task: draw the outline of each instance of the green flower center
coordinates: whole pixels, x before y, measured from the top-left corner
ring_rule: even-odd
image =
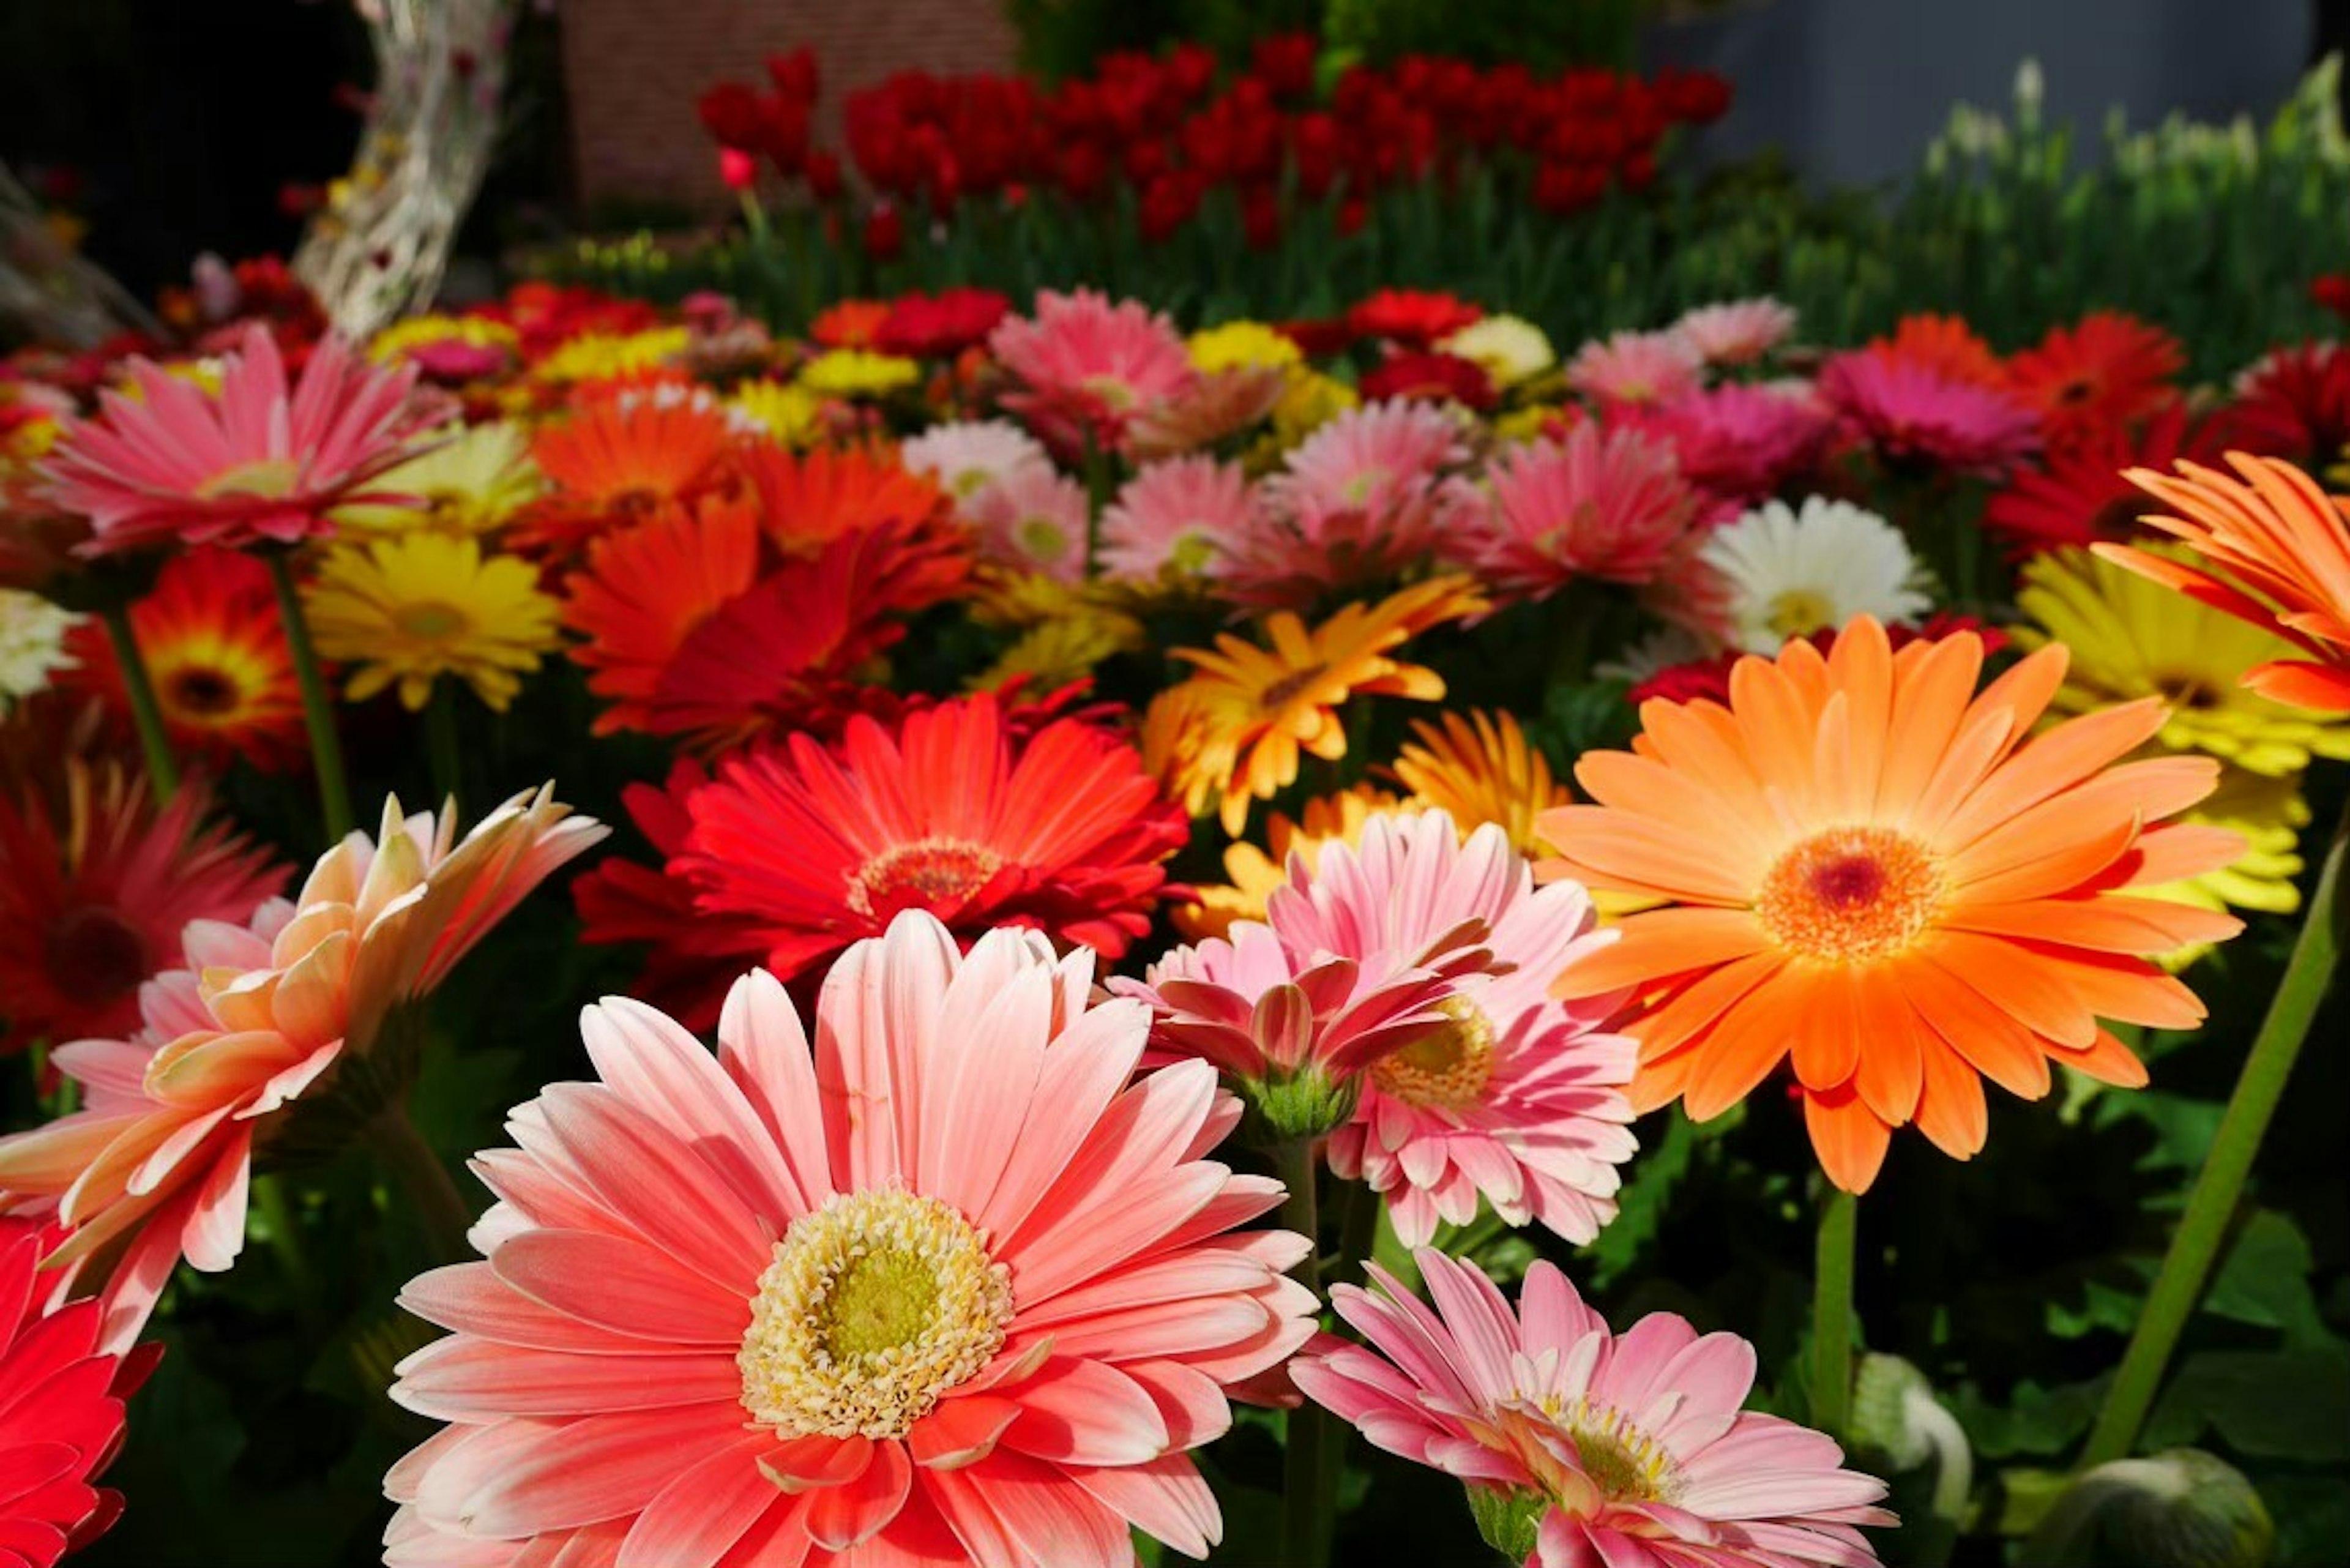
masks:
[[[1765,620],[1771,629],[1783,639],[1805,635],[1835,625],[1835,607],[1825,596],[1811,589],[1796,588],[1787,590],[1774,597],[1769,606]]]

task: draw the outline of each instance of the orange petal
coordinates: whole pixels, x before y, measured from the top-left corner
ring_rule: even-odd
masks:
[[[1627,1026],[1640,1042],[1643,1062],[1659,1060],[1714,1023],[1728,1008],[1773,978],[1787,962],[1776,950],[1766,950],[1726,963],[1684,986]]]
[[[1677,906],[1628,915],[1620,924],[1621,939],[1578,960],[1556,978],[1552,988],[1554,994],[1569,1000],[1596,995],[1668,976],[1714,967],[1762,950],[1768,940],[1749,909]]]
[[[2023,1099],[2038,1099],[2049,1090],[2050,1075],[2041,1044],[2032,1033],[1950,971],[1924,955],[1916,955],[1902,965],[1901,983],[1920,1013],[1942,1039],[1977,1070]]]
[[[1938,957],[1974,988],[2034,1033],[2058,1044],[2076,1049],[2088,1047],[2097,1031],[2095,1017],[2055,969],[2037,962],[2037,955],[2021,944],[1975,933],[1952,930],[1944,933]]]
[[[1926,1043],[1922,1057],[1924,1078],[1915,1114],[1915,1124],[1939,1149],[1956,1159],[1968,1159],[1981,1149],[1987,1138],[1987,1109],[1980,1075],[1939,1038]]]
[[[2124,1088],[2144,1087],[2150,1079],[2144,1063],[2112,1033],[2099,1029],[2090,1048],[2079,1051],[2066,1050],[2058,1059],[2069,1066],[2104,1083]]]
[[[1836,1188],[1856,1194],[1866,1191],[1878,1175],[1889,1144],[1891,1128],[1875,1116],[1855,1092],[1847,1089],[1826,1095],[1806,1093],[1803,1096],[1807,1132],[1824,1169]]]
[[[1854,1084],[1871,1111],[1891,1126],[1900,1126],[1916,1113],[1921,1091],[1923,1053],[1940,1044],[1901,992],[1896,966],[1874,965],[1854,970],[1852,979],[1863,1021],[1861,1031],[1862,1048]]]
[[[1683,1096],[1684,1108],[1694,1121],[1708,1121],[1746,1096],[1780,1063],[1804,1023],[1797,1005],[1809,988],[1790,982],[1784,971],[1729,1009],[1693,1049],[1696,1056]]]

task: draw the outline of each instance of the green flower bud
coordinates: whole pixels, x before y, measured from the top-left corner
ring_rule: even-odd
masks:
[[[1472,1484],[1466,1489],[1470,1507],[1482,1539],[1511,1563],[1523,1564],[1535,1552],[1541,1522],[1552,1505],[1551,1500],[1539,1491],[1523,1489],[1505,1490]]]
[[[2262,1568],[2274,1546],[2274,1526],[2253,1487],[2240,1471],[2206,1452],[2182,1449],[2098,1466],[2075,1480],[2033,1533],[2023,1561],[2049,1568],[2125,1563],[2142,1568]]]

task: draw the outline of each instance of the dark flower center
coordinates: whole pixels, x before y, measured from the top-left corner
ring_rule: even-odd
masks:
[[[44,945],[47,968],[58,991],[78,1003],[93,1006],[113,1002],[132,991],[151,973],[149,945],[145,938],[120,912],[109,907],[93,906],[69,911],[47,929]]]

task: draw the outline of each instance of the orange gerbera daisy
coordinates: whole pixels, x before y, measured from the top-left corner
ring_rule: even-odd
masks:
[[[1415,720],[1410,726],[1417,742],[1402,747],[1390,772],[1413,795],[1410,805],[1446,810],[1465,834],[1482,823],[1496,823],[1504,829],[1513,848],[1522,854],[1551,853],[1536,828],[1540,813],[1571,801],[1571,794],[1556,781],[1547,759],[1528,742],[1517,721],[1508,713],[1446,711],[1439,721]]]
[[[1902,317],[1892,334],[1871,340],[1866,350],[1882,358],[1929,369],[1949,379],[1985,387],[2004,388],[2009,385],[2009,372],[1989,344],[1959,316],[1919,313]]]
[[[2230,452],[2226,458],[2243,479],[2181,460],[2176,477],[2135,468],[2126,475],[2181,515],[2147,514],[2141,520],[2186,542],[2211,569],[2117,545],[2095,544],[2095,552],[2200,602],[2279,633],[2314,656],[2261,664],[2245,674],[2243,684],[2272,700],[2328,712],[2350,712],[2350,496],[2328,495],[2307,473],[2282,460]]]
[[[754,507],[729,499],[712,496],[690,507],[671,503],[631,525],[591,541],[585,566],[566,579],[562,623],[588,639],[569,650],[574,660],[588,670],[589,691],[613,701],[592,725],[597,735],[649,726],[650,701],[667,668],[693,632],[726,604],[750,590],[759,566],[759,515]]]
[[[818,448],[802,455],[774,446],[761,446],[745,454],[743,466],[758,497],[768,537],[787,555],[810,556],[843,535],[889,526],[913,529],[944,518],[949,504],[944,492],[927,475],[908,471],[895,457],[856,449]]]
[[[1228,634],[1218,635],[1215,649],[1178,649],[1174,655],[1196,666],[1200,673],[1154,700],[1144,721],[1143,747],[1149,764],[1195,816],[1204,815],[1209,795],[1222,792],[1222,823],[1236,836],[1245,823],[1252,799],[1267,799],[1297,778],[1301,752],[1332,761],[1346,753],[1347,737],[1340,710],[1355,695],[1399,695],[1430,701],[1444,696],[1445,683],[1433,670],[1388,657],[1400,644],[1433,625],[1479,612],[1487,603],[1466,578],[1447,575],[1409,587],[1372,607],[1352,603],[1310,631],[1295,612],[1276,611],[1264,623],[1270,648]]]
[[[541,428],[532,442],[532,457],[555,491],[525,511],[516,523],[517,543],[557,553],[567,552],[616,514],[639,512],[690,497],[709,483],[733,435],[724,412],[714,401],[678,388],[629,388],[585,400],[569,417]]]
[[[2148,957],[2235,933],[2234,918],[2140,896],[2138,891],[2226,864],[2243,846],[2231,832],[2162,821],[2206,796],[2219,779],[2210,758],[2175,756],[2115,763],[2158,732],[2166,710],[2151,698],[2074,719],[2027,740],[2066,670],[2061,644],[2035,651],[1977,694],[1983,645],[1970,631],[1892,651],[1880,625],[1865,617],[1847,625],[1827,655],[1796,639],[1773,659],[1748,657],[1732,672],[1729,703],[1648,701],[1634,751],[1587,753],[1575,776],[1596,805],[1564,806],[1541,817],[1542,835],[1565,851],[1540,873],[1665,901],[1621,921],[1622,940],[1578,963],[1557,982],[1560,995],[1585,998],[1631,986],[1642,1064],[1630,1096],[1640,1111],[1677,1099],[1700,1122],[1739,1102],[1790,1054],[1813,1144],[1835,1184],[1857,1192],[1874,1181],[1894,1128],[1911,1122],[1941,1149],[1965,1159],[1985,1141],[1987,1116],[1979,1074],[2029,1099],[2047,1092],[2050,1057],[2103,1081],[2137,1086],[2147,1073],[2100,1018],[2171,1029],[2195,1026],[2205,1009]]]

